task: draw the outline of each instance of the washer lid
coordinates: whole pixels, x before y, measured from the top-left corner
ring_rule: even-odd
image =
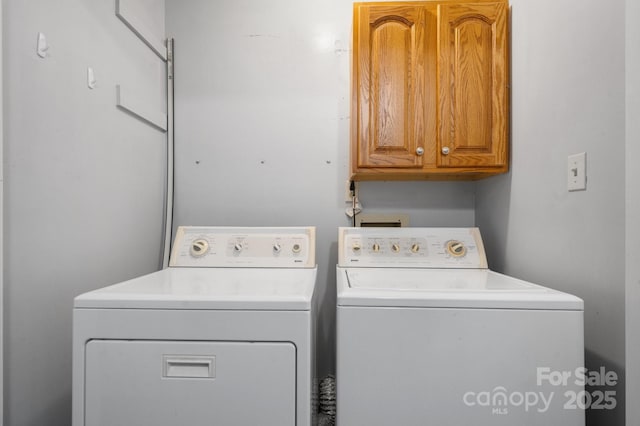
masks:
[[[583,301],[574,296],[484,269],[457,270],[447,269],[401,269],[379,268],[338,268],[338,306],[401,307],[474,308],[481,308],[560,310],[583,310]]]
[[[81,295],[74,299],[74,308],[151,309],[213,309],[236,310],[310,310],[316,279],[316,268],[311,269],[211,268],[170,268]]]

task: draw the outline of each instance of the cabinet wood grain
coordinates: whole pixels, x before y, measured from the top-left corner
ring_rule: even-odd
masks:
[[[506,3],[490,3],[486,4],[450,4],[438,6],[439,35],[438,39],[440,88],[439,117],[440,126],[439,151],[448,148],[449,154],[438,156],[438,166],[504,166],[507,161],[507,116],[508,100],[506,96],[507,76]]]
[[[357,180],[440,179],[468,180],[505,172],[508,168],[508,38],[507,28],[508,8],[506,1],[481,0],[473,3],[464,3],[457,0],[436,1],[355,3],[352,73],[352,110],[351,159],[352,177]]]

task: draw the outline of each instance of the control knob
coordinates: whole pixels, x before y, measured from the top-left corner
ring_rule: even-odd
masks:
[[[193,240],[190,250],[190,254],[194,257],[200,257],[204,255],[208,252],[209,248],[209,244],[207,240],[205,239],[198,239],[194,241]]]
[[[411,252],[416,253],[418,253],[420,249],[420,247],[418,243],[413,243],[411,247]]]
[[[378,253],[380,250],[380,245],[378,243],[374,243],[372,246],[372,250],[374,253]]]
[[[448,242],[446,247],[448,252],[451,256],[458,257],[462,257],[466,254],[467,250],[465,244],[460,241],[454,240],[452,240]]]
[[[395,243],[391,245],[391,248],[393,252],[398,253],[400,250],[400,245],[396,243]]]
[[[274,253],[278,253],[280,252],[282,248],[280,244],[278,243],[274,243],[273,246],[273,251]]]

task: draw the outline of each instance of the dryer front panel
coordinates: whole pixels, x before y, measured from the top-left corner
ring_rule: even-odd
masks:
[[[209,342],[122,340],[92,340],[86,344],[85,407],[85,426],[113,426],[136,425],[172,426],[179,425],[202,426],[214,424],[227,425],[231,424],[277,426],[295,425],[296,405],[296,347],[290,342]]]

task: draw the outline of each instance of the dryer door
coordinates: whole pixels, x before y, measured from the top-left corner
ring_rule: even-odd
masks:
[[[295,400],[296,356],[294,344],[286,342],[201,342],[92,340],[86,344],[85,426],[114,426],[137,425],[172,426],[178,425],[201,426],[216,424],[223,425],[264,425],[274,426],[295,425]]]

